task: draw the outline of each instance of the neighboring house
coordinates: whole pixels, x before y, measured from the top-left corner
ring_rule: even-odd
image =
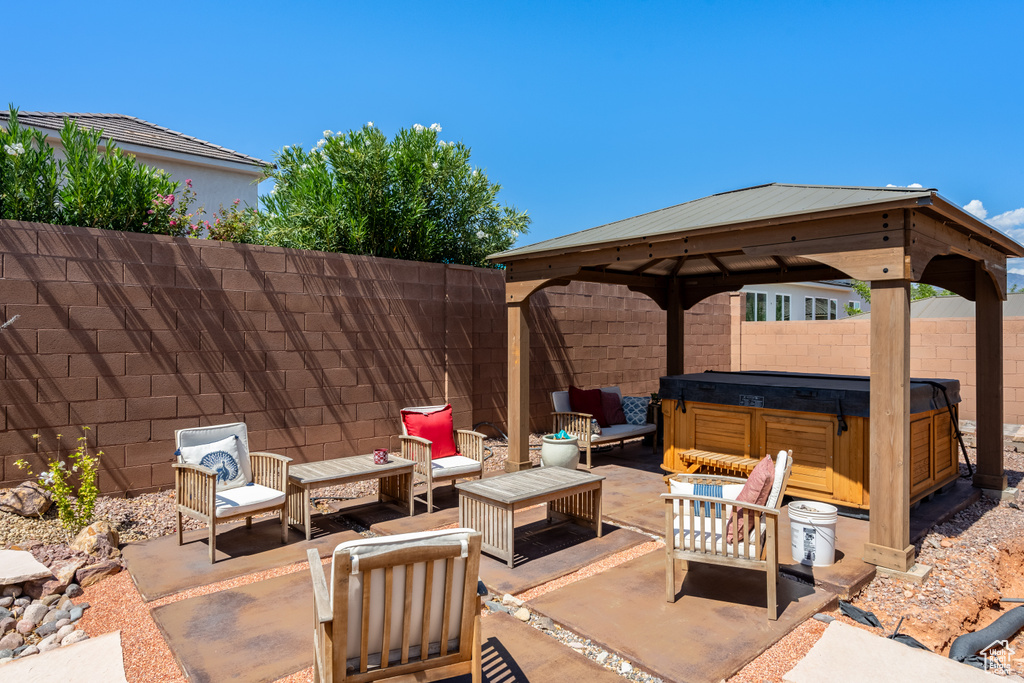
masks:
[[[975,318],[975,303],[960,296],[954,295],[950,296],[937,296],[911,301],[910,312],[911,318]],[[1007,298],[1003,303],[1003,318],[1024,317],[1024,292],[1007,293]],[[869,315],[862,318],[868,319]]]
[[[847,280],[838,280],[742,287],[746,297],[746,321],[825,320],[847,318],[847,306],[860,311],[869,311],[870,304],[863,301]]]
[[[253,207],[257,207],[258,195],[256,182],[262,177],[262,167],[272,165],[267,162],[154,124],[135,117],[119,114],[111,114],[21,111],[17,118],[22,126],[39,130],[46,134],[48,143],[53,147],[57,158],[65,159],[59,134],[65,118],[74,119],[84,128],[102,129],[104,140],[111,137],[119,148],[135,156],[139,163],[165,170],[179,185],[179,191],[184,189],[185,179],[191,179],[196,196],[194,208],[205,207],[209,219],[221,204],[227,207],[236,199]],[[0,111],[0,125],[9,121],[9,111]]]

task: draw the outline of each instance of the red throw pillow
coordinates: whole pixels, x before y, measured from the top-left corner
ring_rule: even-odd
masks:
[[[615,392],[602,390],[602,408],[609,425],[626,424],[626,419],[622,407],[620,397]]]
[[[427,413],[416,410],[401,410],[403,422],[408,435],[423,438],[432,442],[431,453],[432,460],[458,454],[454,438],[454,432],[452,412],[450,404],[438,410]]]
[[[602,398],[602,393],[600,389],[584,390],[578,388],[570,385],[569,392],[570,409],[574,412],[590,414],[598,421],[599,426],[604,427],[610,426],[607,420],[603,409]]]
[[[774,465],[769,455],[765,455],[750,474],[743,488],[737,496],[736,501],[764,505],[770,493],[774,479]],[[754,527],[758,513],[737,508],[737,518],[741,542],[746,542],[748,531]],[[731,515],[727,527],[726,542],[732,544],[735,534]]]

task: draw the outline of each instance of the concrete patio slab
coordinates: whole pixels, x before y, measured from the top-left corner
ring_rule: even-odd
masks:
[[[480,578],[491,591],[500,594],[517,594],[585,567],[604,558],[650,540],[644,535],[604,522],[602,537],[598,538],[592,530],[572,523],[550,525],[546,522],[544,505],[517,512],[516,521],[514,568],[509,568],[506,562],[483,553],[481,557]]]
[[[305,569],[294,573],[210,594],[173,602],[153,609],[151,614],[189,683],[219,683],[223,682],[268,683],[312,665],[312,585],[309,571]]]
[[[67,683],[71,681],[78,683],[127,683],[123,662],[120,631],[115,631],[44,653],[7,663],[0,669],[4,681],[16,681],[36,683]]]
[[[684,682],[717,682],[728,678],[802,622],[835,602],[834,594],[780,576],[778,587],[779,620],[767,621],[765,575],[758,571],[691,563],[674,604],[665,600],[665,555],[657,551],[549,593],[529,602],[529,607],[606,648],[614,651],[634,664],[666,680]]]
[[[252,529],[246,529],[243,522],[218,527],[216,543],[216,563],[210,564],[208,554],[207,529],[185,532],[185,544],[180,547],[174,534],[127,545],[121,550],[128,570],[144,601],[149,601],[191,588],[210,584],[247,574],[306,560],[307,548],[317,548],[322,557],[329,555],[338,543],[360,537],[344,521],[326,517],[315,521],[316,533],[308,543],[297,530],[290,529],[288,544],[281,544],[280,522],[275,517],[253,522]]]
[[[49,568],[38,561],[30,552],[22,550],[0,549],[0,586],[12,584],[18,584],[28,581],[41,578],[49,578],[53,575]]]
[[[833,621],[809,652],[783,679],[789,683],[818,683],[825,680],[834,683],[860,683],[867,680],[876,683],[932,683],[936,681],[971,683],[983,683],[994,680],[991,674],[934,653],[910,647],[838,621]]]
[[[522,623],[507,614],[495,613],[482,619],[483,641],[482,645],[483,679],[486,683],[536,683],[553,682],[622,683],[622,678],[532,627]],[[389,683],[414,683],[422,679],[411,675],[389,679]],[[446,683],[470,683],[471,677],[467,674],[462,676],[440,679]]]

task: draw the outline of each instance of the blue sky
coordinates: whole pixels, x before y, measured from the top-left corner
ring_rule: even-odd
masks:
[[[29,2],[4,8],[6,67],[0,81],[0,93],[23,110],[113,112],[131,115],[268,160],[285,144],[314,145],[324,129],[347,130],[371,121],[390,136],[400,127],[439,122],[444,140],[461,140],[473,149],[473,161],[504,187],[499,199],[529,212],[534,222],[522,245],[715,193],[768,182],[870,185],[921,183],[980,213],[1018,239],[1024,238],[1024,154],[1021,28],[1024,24],[1023,2],[580,2],[534,3],[232,2],[170,4],[47,3],[45,14]]]

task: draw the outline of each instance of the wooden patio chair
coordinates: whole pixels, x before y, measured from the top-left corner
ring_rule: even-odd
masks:
[[[450,416],[450,406],[445,405],[402,408],[401,457],[415,462],[414,471],[425,479],[427,484],[426,501],[428,514],[436,509],[433,504],[433,483],[441,481],[450,481],[453,487],[457,479],[474,478],[478,479],[482,478],[485,453],[489,450],[484,447],[485,435],[471,430],[455,430]],[[447,420],[446,432],[451,433],[457,454],[434,458],[434,442],[425,438],[409,435],[404,418],[407,413],[419,413],[425,415],[440,415],[447,409],[447,415],[440,418]]]
[[[471,529],[459,528],[348,541],[335,547],[329,582],[316,549],[307,550],[312,577],[314,604],[314,682],[320,683],[373,681],[413,673],[417,681],[436,680],[470,672],[473,682],[481,681],[480,591],[477,587],[482,534]]]
[[[676,474],[665,477],[668,482],[727,487],[734,484],[736,489],[731,497],[680,493],[661,494],[665,503],[666,525],[665,540],[666,550],[666,598],[668,602],[676,602],[675,564],[681,560],[684,572],[690,562],[701,562],[720,565],[758,569],[766,572],[768,620],[777,620],[778,544],[778,527],[783,498],[792,468],[792,451],[780,451],[775,462],[773,485],[764,506],[747,503],[738,503],[733,499],[747,479],[715,475]],[[755,521],[745,534],[735,533],[730,543],[726,532],[729,522],[735,530],[749,511],[755,514]],[[737,514],[740,507],[747,512]]]
[[[183,545],[182,515],[206,522],[209,530],[209,554],[211,565],[215,560],[216,525],[243,518],[250,529],[253,515],[277,511],[281,516],[282,544],[287,542],[288,532],[286,498],[289,458],[272,453],[249,453],[246,424],[242,423],[227,424],[177,430],[175,434],[177,462],[172,465],[175,470],[176,519],[178,544]]]

